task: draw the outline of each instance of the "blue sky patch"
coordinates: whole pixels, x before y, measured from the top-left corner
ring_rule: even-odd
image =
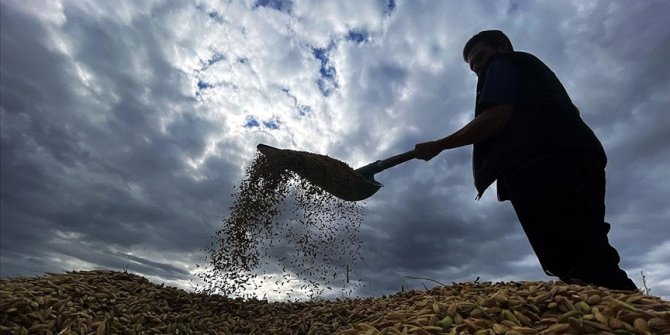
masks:
[[[260,128],[262,124],[263,128],[264,127],[272,130],[279,129],[281,123],[279,121],[277,117],[274,117],[268,120],[262,121],[259,122],[259,120],[252,116],[248,116],[244,125],[245,128]]]
[[[197,84],[199,90],[202,90],[207,89],[213,87],[212,85],[204,81],[200,80],[199,80]]]
[[[353,41],[357,43],[365,43],[369,39],[370,35],[367,31],[350,30],[347,36],[346,35],[346,40]]]
[[[260,123],[254,118],[252,117],[247,117],[247,120],[244,126],[245,128],[249,128],[260,127]]]
[[[225,55],[219,52],[214,52],[210,58],[206,60],[201,62],[203,65],[201,69],[200,68],[201,71],[205,70],[212,65],[217,63],[226,59]]]
[[[297,107],[298,115],[301,116],[306,116],[306,115],[311,113],[312,111],[311,107],[306,105],[300,105]]]
[[[272,119],[267,121],[264,121],[262,122],[265,127],[271,129],[278,129],[279,127],[279,121],[275,118]]]
[[[336,72],[335,68],[330,64],[328,56],[328,49],[322,48],[313,48],[313,55],[321,61],[320,72],[321,76],[325,78],[331,79],[335,79]]]
[[[314,57],[320,60],[321,64],[319,71],[321,77],[317,80],[317,84],[320,90],[324,96],[329,96],[334,89],[338,87],[336,80],[336,69],[330,62],[328,55],[330,49],[334,45],[332,44],[328,49],[324,48],[313,48],[312,50]]]
[[[292,8],[292,1],[288,0],[258,0],[254,6],[253,8],[255,9],[259,7],[265,7],[274,9],[283,12],[290,12]]]
[[[214,11],[210,12],[209,11],[208,15],[210,18],[219,23],[224,23],[225,21],[225,20],[218,12]]]
[[[389,12],[391,12],[396,8],[396,4],[395,0],[389,0],[387,7]]]

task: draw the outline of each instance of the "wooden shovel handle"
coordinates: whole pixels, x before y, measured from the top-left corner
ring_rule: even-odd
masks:
[[[387,169],[416,158],[418,154],[418,150],[414,149],[388,158],[381,161],[379,163],[380,170],[377,172]]]

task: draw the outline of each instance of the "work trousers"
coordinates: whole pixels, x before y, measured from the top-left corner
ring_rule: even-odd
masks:
[[[502,177],[510,200],[526,235],[543,268],[547,274],[559,277],[563,282],[589,284],[617,290],[636,291],[637,287],[619,266],[620,257],[616,249],[610,245],[607,235],[610,229],[610,224],[604,221],[605,213],[605,161],[587,152],[562,151],[543,155],[528,161],[505,173]]]

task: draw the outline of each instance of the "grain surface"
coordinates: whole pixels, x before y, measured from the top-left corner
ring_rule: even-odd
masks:
[[[456,283],[423,291],[410,291],[382,297],[294,302],[270,302],[254,299],[232,299],[217,295],[198,294],[153,283],[142,277],[124,272],[89,271],[46,275],[39,277],[0,280],[0,333],[5,334],[511,334],[670,334],[670,303],[654,296],[552,282]]]

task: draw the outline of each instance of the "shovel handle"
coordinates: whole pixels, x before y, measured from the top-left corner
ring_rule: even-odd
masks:
[[[390,157],[379,162],[380,171],[387,169],[416,158],[418,154],[418,150],[415,149]]]
[[[374,162],[355,170],[355,172],[367,179],[374,182],[374,174],[375,174],[417,157],[418,151],[415,149],[410,151],[393,156],[383,160],[379,160]]]

